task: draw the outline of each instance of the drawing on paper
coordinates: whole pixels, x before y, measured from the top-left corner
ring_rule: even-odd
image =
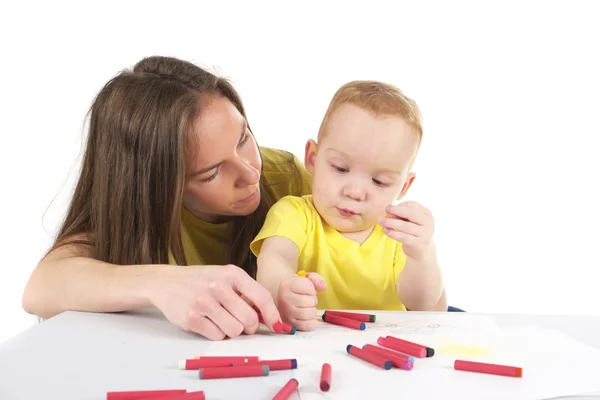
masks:
[[[419,335],[434,335],[453,330],[455,326],[451,324],[441,324],[426,318],[417,318],[404,321],[396,322],[383,322],[367,323],[367,331],[372,332],[384,332],[390,335],[414,334]],[[315,331],[309,332],[304,332],[298,331],[295,336],[302,338],[309,339],[325,331],[334,330],[338,333],[356,333],[357,331],[353,329],[327,323],[320,320]]]
[[[449,356],[465,358],[482,358],[488,355],[492,350],[493,345],[490,343],[479,343],[481,339],[477,339],[462,343],[442,337],[436,338],[443,344],[439,347],[435,351]]]

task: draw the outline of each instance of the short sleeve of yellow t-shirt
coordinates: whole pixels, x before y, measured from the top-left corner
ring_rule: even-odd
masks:
[[[307,241],[307,228],[313,216],[311,210],[303,198],[292,196],[286,196],[273,205],[267,215],[264,225],[256,237],[251,244],[250,249],[257,257],[265,239],[274,236],[278,236],[285,237],[293,241],[301,252]]]

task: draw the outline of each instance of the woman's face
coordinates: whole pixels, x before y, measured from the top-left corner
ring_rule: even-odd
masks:
[[[222,222],[233,216],[248,215],[255,211],[260,201],[259,183],[261,170],[261,159],[258,147],[250,131],[244,118],[233,104],[226,97],[216,96],[211,98],[208,104],[204,107],[200,116],[193,124],[193,132],[197,145],[192,147],[196,152],[188,167],[189,178],[186,185],[184,195],[184,206],[197,217],[208,222]]]

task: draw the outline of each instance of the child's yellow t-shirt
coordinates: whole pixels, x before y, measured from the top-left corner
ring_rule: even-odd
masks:
[[[216,224],[206,222],[198,219],[183,206],[182,211],[182,238],[184,251],[188,265],[222,265],[226,264],[228,257],[226,253],[227,246],[231,239],[231,223],[227,222]],[[263,176],[268,184],[267,189],[276,201],[287,195],[300,196],[311,193],[312,177],[306,170],[300,160],[293,154],[285,151],[261,147],[260,150],[263,163]],[[295,175],[289,162],[291,159],[301,174]],[[174,265],[174,260],[170,256],[170,263]]]
[[[314,206],[311,194],[300,197],[286,196],[273,206],[267,216],[264,226],[252,243],[251,249],[255,255],[259,254],[263,240],[273,236],[282,236],[291,240],[299,247],[298,270],[309,272],[316,272],[322,275],[327,285],[327,289],[318,293],[318,308],[322,309],[407,310],[398,297],[396,290],[396,279],[405,266],[406,258],[400,243],[388,237],[378,224],[362,245],[348,239],[323,221]]]

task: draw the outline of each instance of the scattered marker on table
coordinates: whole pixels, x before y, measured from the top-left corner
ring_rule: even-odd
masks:
[[[255,363],[255,364],[268,366],[270,371],[280,370],[284,370],[297,369],[297,359],[281,359],[279,360],[262,360]],[[248,365],[244,363],[232,363],[231,366]]]
[[[269,367],[265,365],[255,364],[239,366],[207,368],[199,369],[199,379],[210,379],[231,378],[252,377],[269,376]]]
[[[188,400],[205,400],[205,396],[204,391],[197,391],[193,392],[188,392],[185,398],[183,399]]]
[[[333,324],[359,330],[365,330],[366,326],[364,322],[359,321],[335,315],[330,315],[325,312],[322,316],[323,321]]]
[[[238,362],[256,362],[260,360],[259,356],[228,356],[222,355],[224,356],[194,356],[193,359],[198,360],[212,360],[217,361]]]
[[[287,400],[296,390],[298,386],[298,382],[296,379],[292,378],[287,382],[273,398],[272,400]]]
[[[457,370],[472,372],[490,374],[521,378],[523,373],[522,368],[518,367],[495,364],[477,362],[461,360],[455,360],[454,369]]]
[[[177,394],[158,397],[136,397],[135,400],[205,400],[205,396],[203,391],[198,391],[194,392],[188,392],[184,394]]]
[[[363,346],[364,351],[365,350],[386,358],[393,362],[393,366],[405,370],[412,370],[414,363],[414,358],[410,356],[392,351],[385,348],[380,347],[369,344]]]
[[[325,314],[331,315],[335,315],[346,318],[364,322],[371,322],[371,323],[376,321],[376,315],[372,314],[357,313],[337,311],[333,310],[327,310],[326,309]]]
[[[394,341],[409,345],[414,346],[420,347],[426,350],[426,357],[432,357],[435,353],[434,349],[429,347],[405,340],[397,338],[389,335],[385,337],[388,338]]]
[[[197,370],[201,368],[220,367],[229,366],[233,363],[239,364],[256,363],[259,361],[259,357],[255,356],[198,356],[193,359],[181,360],[179,362],[179,369],[186,370]]]
[[[169,396],[183,395],[187,395],[187,390],[183,389],[179,390],[155,390],[133,391],[118,391],[108,392],[106,398],[108,400],[127,400],[148,399],[152,399]]]
[[[331,385],[331,381],[332,369],[330,364],[326,363],[325,362],[322,366],[321,372],[320,383],[320,387],[321,391],[326,392],[330,390]]]
[[[356,357],[386,370],[391,369],[393,365],[392,361],[386,358],[362,349],[352,345],[348,345],[346,349],[348,353]]]
[[[428,355],[426,349],[418,346],[407,344],[400,342],[395,341],[388,337],[379,337],[377,342],[380,346],[384,347],[414,356],[415,357],[424,358]]]

